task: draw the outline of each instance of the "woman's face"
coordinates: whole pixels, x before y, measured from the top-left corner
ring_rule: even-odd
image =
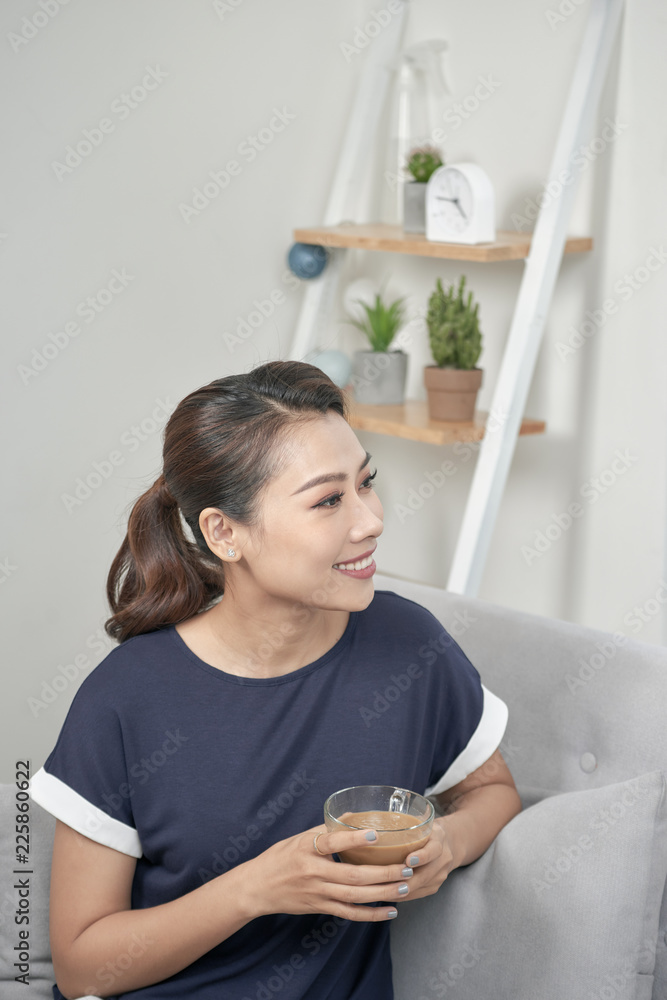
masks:
[[[281,472],[270,481],[263,494],[260,514],[261,532],[246,529],[241,539],[240,560],[236,567],[250,577],[261,593],[312,607],[342,610],[362,610],[371,602],[374,590],[372,577],[375,567],[371,557],[383,528],[383,508],[372,486],[370,459],[347,422],[337,413],[330,411],[306,422],[292,431],[287,448],[288,458]],[[349,565],[359,561],[367,568],[355,570]]]

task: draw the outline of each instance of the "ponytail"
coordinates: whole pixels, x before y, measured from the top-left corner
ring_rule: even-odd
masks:
[[[107,596],[113,614],[105,624],[106,633],[121,642],[136,635],[186,620],[205,608],[223,592],[223,571],[220,562],[217,567],[207,561],[198,547],[187,539],[183,530],[177,502],[169,492],[162,474],[149,490],[136,501],[130,515],[126,536],[112,564],[107,581]]]
[[[295,425],[332,411],[347,419],[347,402],[343,391],[317,367],[305,362],[273,360],[247,373],[228,376],[197,389],[180,402],[167,422],[164,433],[163,472],[151,488],[137,500],[130,515],[126,537],[111,567],[107,583],[107,596],[113,614],[104,625],[108,634],[120,641],[186,620],[204,610],[224,592],[224,564],[210,551],[199,525],[199,516],[208,506],[221,510],[236,523],[261,530],[260,506],[263,489],[290,458],[284,442]],[[185,536],[183,522],[191,529],[194,543]]]

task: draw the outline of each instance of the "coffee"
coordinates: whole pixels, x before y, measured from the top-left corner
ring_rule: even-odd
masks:
[[[378,836],[377,842],[338,852],[341,861],[353,864],[387,865],[404,863],[407,855],[415,853],[426,844],[430,835],[430,825],[426,832],[421,823],[420,817],[398,812],[372,810],[361,812],[346,812],[337,819],[352,827],[376,829]]]

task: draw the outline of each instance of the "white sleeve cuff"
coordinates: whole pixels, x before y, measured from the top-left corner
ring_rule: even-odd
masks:
[[[508,717],[508,709],[505,703],[482,685],[484,699],[482,716],[478,725],[467,745],[436,783],[425,790],[424,795],[438,794],[456,785],[488,760],[500,744],[506,728]]]
[[[137,831],[126,824],[109,816],[106,812],[91,804],[82,796],[59,779],[46,771],[42,767],[33,776],[30,782],[30,796],[35,802],[64,823],[90,839],[128,855],[138,858],[142,856],[143,852]]]

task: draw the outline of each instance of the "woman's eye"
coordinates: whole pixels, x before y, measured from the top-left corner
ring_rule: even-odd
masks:
[[[331,509],[338,505],[344,496],[344,492],[337,492],[314,506],[317,507],[322,507]],[[362,483],[360,488],[372,488],[374,480],[377,474],[377,469],[372,474],[368,475]]]
[[[336,506],[338,502],[342,499],[343,493],[337,493],[327,498],[315,506],[318,507],[325,507],[332,508]]]

